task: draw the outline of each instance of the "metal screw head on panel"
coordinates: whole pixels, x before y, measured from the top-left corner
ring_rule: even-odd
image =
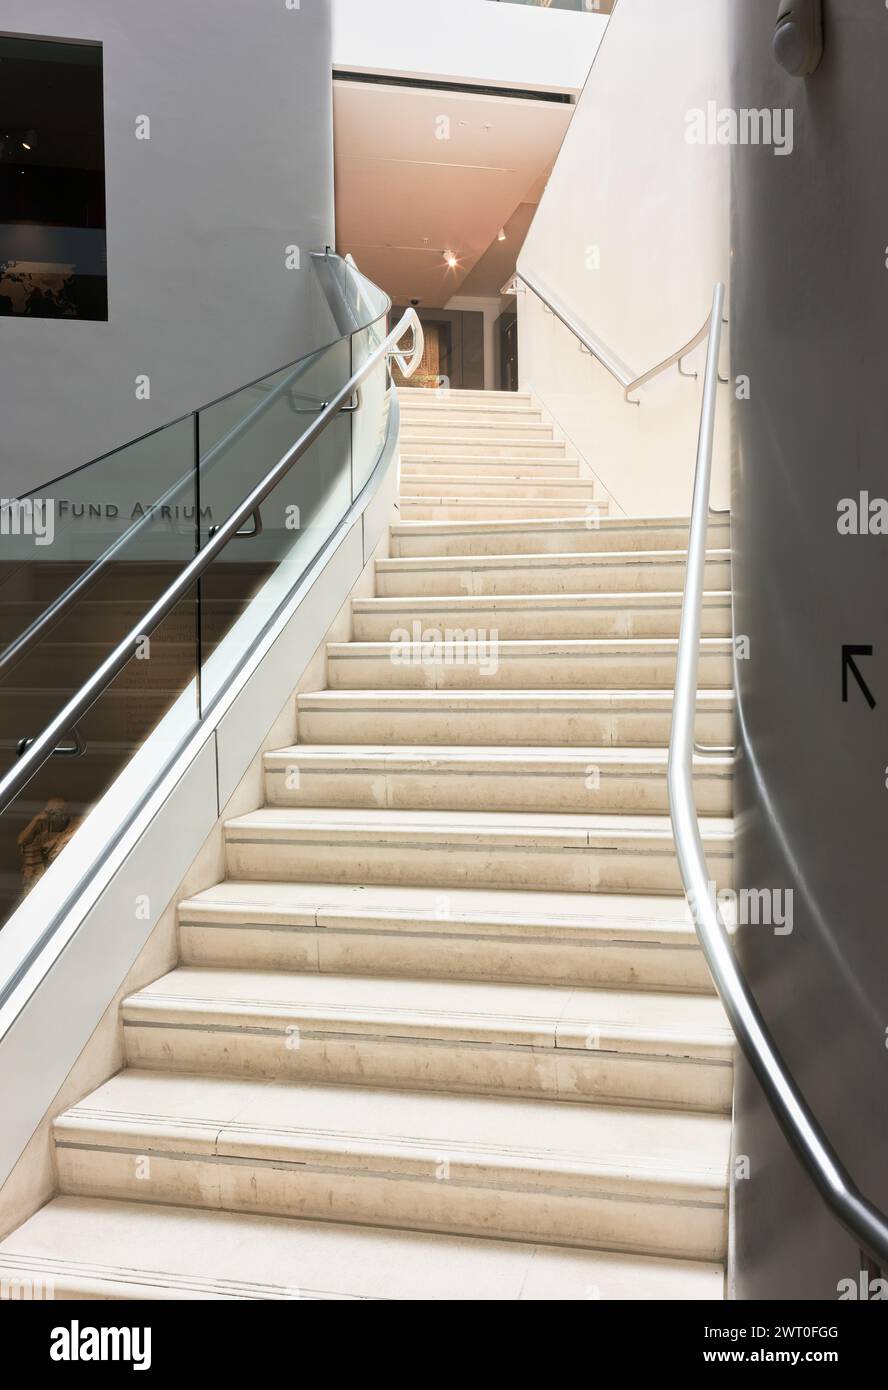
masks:
[[[809,76],[816,70],[823,56],[823,33],[822,0],[781,0],[772,44],[774,56],[779,64],[792,76]]]

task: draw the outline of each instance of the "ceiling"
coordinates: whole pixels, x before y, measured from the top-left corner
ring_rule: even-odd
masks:
[[[490,298],[499,297],[501,289],[514,272],[518,254],[524,242],[537,209],[537,200],[521,202],[505,225],[506,239],[502,242],[495,240],[466,277],[460,288],[460,295]]]
[[[495,294],[514,268],[516,256],[574,110],[573,104],[338,80],[333,84],[336,170],[337,248],[342,255],[350,251],[363,272],[388,292],[395,304],[417,299],[428,307],[443,307],[454,294]],[[445,250],[458,257],[455,269],[445,265]],[[497,241],[500,229],[506,227],[507,242]],[[508,223],[517,216],[510,235]]]

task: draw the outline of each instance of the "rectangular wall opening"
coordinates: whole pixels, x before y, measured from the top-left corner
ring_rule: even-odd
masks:
[[[102,45],[0,36],[0,315],[11,317],[108,320]]]

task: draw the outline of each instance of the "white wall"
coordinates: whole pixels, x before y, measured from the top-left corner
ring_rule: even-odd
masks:
[[[478,0],[340,0],[333,0],[333,66],[341,70],[496,85],[542,91],[576,92],[581,89],[608,20],[605,16]]]
[[[543,281],[600,342],[637,375],[661,361],[694,335],[708,315],[715,280],[729,280],[729,147],[686,144],[686,113],[712,100],[729,105],[728,40],[729,0],[683,0],[677,5],[658,0],[619,0],[518,263],[519,267]],[[576,345],[576,339],[527,292],[518,296],[521,387],[533,390],[596,470],[628,515],[680,515],[688,512],[699,419],[701,383],[681,378],[674,367],[641,391],[641,408],[625,405],[619,384]],[[728,386],[722,387],[712,499],[717,506],[728,504]],[[705,344],[687,364],[702,372]]]
[[[0,319],[0,418],[0,497],[42,484],[318,347],[326,326],[312,321],[315,303],[307,252],[333,242],[332,106],[330,0],[303,0],[298,11],[277,3],[208,5],[206,0],[76,0],[0,0],[0,32],[99,41],[103,44],[109,321],[99,322],[17,318]],[[293,243],[303,249],[302,270],[287,269],[284,249]],[[135,140],[135,119],[143,113],[151,117],[151,140]],[[135,399],[135,377],[146,373],[151,379],[151,399]]]

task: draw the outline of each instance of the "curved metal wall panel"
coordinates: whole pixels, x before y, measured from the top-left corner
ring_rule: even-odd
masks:
[[[824,59],[813,77],[792,79],[771,56],[777,0],[733,0],[733,109],[782,113],[785,146],[737,144],[733,154],[731,327],[732,377],[749,376],[749,399],[732,403],[735,632],[749,638],[749,658],[737,661],[740,758],[736,788],[738,886],[792,892],[792,931],[748,923],[737,932],[740,959],[789,1065],[853,1176],[870,1199],[888,1209],[888,931],[885,890],[888,885],[888,534],[840,534],[842,499],[888,498],[888,349],[888,183],[884,177],[888,92],[884,79],[888,10],[856,0],[826,0]],[[740,1066],[736,1096],[735,1291],[737,1298],[838,1298],[840,1279],[858,1280],[862,1260],[852,1242],[828,1215],[772,1121],[748,1068]],[[843,646],[873,647],[856,662],[876,702],[872,709],[852,672],[843,702]]]

